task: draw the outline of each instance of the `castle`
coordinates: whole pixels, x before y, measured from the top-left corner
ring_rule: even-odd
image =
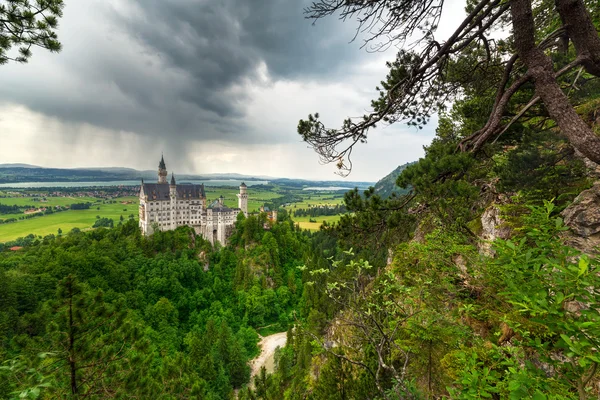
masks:
[[[233,230],[238,214],[242,211],[246,217],[248,213],[248,201],[247,186],[243,183],[239,186],[240,191],[238,195],[238,208],[229,208],[224,205],[222,196],[207,207],[204,184],[177,184],[173,173],[169,184],[167,180],[167,171],[163,156],[158,169],[158,183],[146,183],[142,180],[140,192],[139,217],[139,226],[144,235],[152,234],[156,230],[172,230],[185,225],[193,227],[195,231],[213,244],[217,242],[225,245]]]

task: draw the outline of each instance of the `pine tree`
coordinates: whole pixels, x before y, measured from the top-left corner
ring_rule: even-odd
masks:
[[[35,46],[47,49],[52,52],[57,52],[61,50],[61,44],[57,38],[56,29],[58,25],[58,20],[61,16],[64,5],[63,0],[38,0],[34,2],[26,0],[12,0],[0,3],[0,65],[12,61],[26,63],[31,56],[31,47]],[[17,54],[9,54],[13,46],[19,46]]]
[[[126,391],[126,382],[129,375],[133,373],[133,366],[136,361],[135,352],[145,349],[145,343],[138,340],[140,333],[135,325],[130,322],[122,305],[105,303],[102,292],[92,293],[71,274],[58,283],[57,300],[50,302],[46,310],[51,320],[47,326],[47,335],[55,360],[51,372],[57,382],[54,395],[60,397],[71,395],[90,398],[105,398],[114,397]]]

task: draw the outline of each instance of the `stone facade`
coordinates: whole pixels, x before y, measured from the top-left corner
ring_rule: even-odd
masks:
[[[225,206],[222,197],[211,204],[207,206],[204,185],[188,184],[177,184],[173,174],[169,185],[166,181],[167,173],[164,158],[160,160],[157,183],[146,183],[142,182],[140,191],[139,218],[139,225],[143,235],[150,235],[156,230],[172,230],[185,225],[193,227],[195,231],[213,244],[217,242],[226,245],[227,239],[233,231],[237,216],[241,212],[248,215],[247,204],[248,195],[246,186],[243,182],[240,187],[239,202],[239,208],[229,208]]]

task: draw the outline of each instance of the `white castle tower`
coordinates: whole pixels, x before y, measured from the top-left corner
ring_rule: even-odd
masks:
[[[167,171],[163,156],[161,156],[161,160],[159,164],[158,175],[158,183],[161,184],[166,184],[167,182]]]
[[[237,194],[238,200],[238,208],[243,212],[246,217],[248,216],[248,200],[247,187],[246,185],[243,181],[239,188],[241,193]]]

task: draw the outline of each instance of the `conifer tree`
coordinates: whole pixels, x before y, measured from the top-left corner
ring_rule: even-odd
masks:
[[[144,342],[138,340],[140,333],[135,325],[130,322],[123,307],[106,303],[102,292],[92,293],[71,274],[58,283],[57,300],[50,302],[46,310],[51,320],[47,326],[48,337],[55,360],[51,372],[56,382],[55,395],[59,397],[71,395],[80,398],[103,398],[114,397],[126,390],[126,382],[134,371],[133,367],[136,360],[135,350],[145,350]]]
[[[61,44],[58,40],[56,32],[58,25],[58,19],[62,16],[64,4],[62,0],[1,0],[0,5],[0,65],[13,61],[21,63],[26,63],[32,55],[31,47],[41,47],[53,52],[61,51]],[[12,47],[18,47],[16,54],[11,53]]]
[[[600,77],[600,38],[594,20],[598,2],[583,0],[534,1],[530,0],[479,0],[467,2],[465,18],[457,24],[455,32],[446,37],[435,37],[443,9],[450,6],[442,0],[423,1],[415,0],[400,1],[392,0],[357,1],[316,0],[306,10],[306,17],[315,20],[338,14],[344,20],[356,19],[359,25],[357,33],[366,33],[365,46],[376,51],[397,44],[401,46],[394,61],[388,63],[389,73],[376,90],[380,96],[371,102],[371,110],[361,118],[347,118],[338,129],[326,127],[317,113],[298,123],[298,133],[319,155],[322,162],[335,163],[342,175],[348,174],[352,168],[351,155],[356,143],[366,143],[369,131],[378,125],[404,121],[410,126],[422,128],[434,114],[445,110],[447,102],[460,98],[465,88],[477,88],[479,92],[491,93],[492,102],[486,108],[487,120],[463,137],[457,147],[461,150],[477,152],[486,144],[503,133],[519,120],[537,103],[543,104],[547,116],[556,123],[571,145],[592,161],[600,163],[600,139],[578,114],[568,88],[583,71],[589,78]],[[509,40],[495,40],[491,32],[509,29],[513,30]],[[508,107],[516,101],[521,105],[513,114]],[[527,94],[527,99],[518,99],[519,94]]]

